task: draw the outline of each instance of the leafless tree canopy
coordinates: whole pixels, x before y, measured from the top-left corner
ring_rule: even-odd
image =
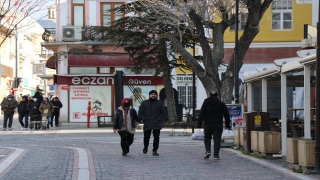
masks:
[[[0,47],[9,35],[10,36],[13,35],[15,30],[19,31],[23,31],[27,28],[32,28],[33,24],[38,20],[44,18],[45,16],[40,17],[35,20],[31,20],[30,16],[40,11],[47,9],[49,4],[53,5],[52,1],[50,4],[49,0],[0,0],[0,29],[3,34],[1,35],[5,37],[0,41]]]

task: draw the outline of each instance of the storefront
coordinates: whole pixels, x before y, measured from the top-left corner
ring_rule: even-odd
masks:
[[[115,77],[111,74],[97,74],[95,75],[83,75],[79,76],[75,75],[59,75],[55,77],[56,81],[58,94],[60,94],[59,98],[64,107],[61,110],[61,119],[67,119],[71,122],[87,122],[87,114],[88,102],[91,101],[91,122],[97,122],[97,116],[113,116],[116,109],[115,104],[115,89],[114,91]],[[163,78],[155,78],[152,76],[124,76],[124,81],[128,82],[141,96],[143,100],[148,99],[150,90],[155,90],[159,92],[163,87]],[[133,98],[133,105],[137,110],[140,104],[140,103],[136,100],[128,86],[124,85],[123,90],[124,97]]]

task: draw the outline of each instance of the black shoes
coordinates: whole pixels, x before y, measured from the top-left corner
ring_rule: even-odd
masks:
[[[214,160],[220,160],[220,159],[219,155],[215,156],[214,155]]]
[[[158,151],[153,151],[153,154],[151,155],[155,156],[159,156],[160,155],[156,152]]]
[[[209,158],[211,155],[212,154],[208,151],[205,155],[204,158]]]
[[[127,156],[127,153],[123,152],[122,155],[123,156]]]
[[[148,148],[146,147],[144,147],[143,150],[143,154],[146,154],[148,152]]]

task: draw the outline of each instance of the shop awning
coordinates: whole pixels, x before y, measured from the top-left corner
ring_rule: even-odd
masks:
[[[110,67],[111,66],[115,67],[120,66],[128,66],[129,64],[129,55],[119,54],[112,55],[114,54],[109,54],[107,55],[68,55],[68,66],[74,66],[78,67],[85,66],[106,66]]]
[[[49,58],[48,59],[46,62],[46,68],[55,69],[55,56],[52,56]]]

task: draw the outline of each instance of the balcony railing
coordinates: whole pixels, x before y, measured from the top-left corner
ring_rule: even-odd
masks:
[[[105,32],[107,27],[99,26],[87,26],[83,28],[82,29],[82,36],[81,41],[105,41],[106,39],[106,32]],[[46,28],[44,34],[43,32],[42,39],[46,42],[51,42],[56,41],[56,29],[54,28]]]

